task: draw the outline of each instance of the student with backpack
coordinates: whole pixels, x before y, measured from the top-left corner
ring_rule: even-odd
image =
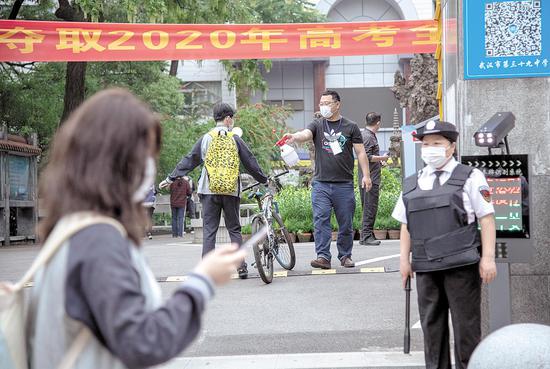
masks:
[[[242,240],[239,209],[240,205],[240,193],[241,187],[239,173],[240,163],[259,183],[267,183],[267,177],[262,171],[255,157],[242,139],[232,132],[235,110],[227,103],[217,103],[213,109],[213,116],[217,126],[199,139],[187,156],[183,157],[169,176],[159,184],[159,188],[164,188],[168,186],[179,176],[184,176],[199,165],[204,164],[202,170],[198,185],[198,192],[202,206],[203,226],[203,257],[215,248],[216,235],[219,227],[221,213],[223,209],[225,224],[232,242],[241,244]],[[244,279],[248,277],[247,264],[244,262],[238,269],[239,278]]]
[[[17,284],[0,283],[0,369],[91,369],[147,368],[163,363],[176,356],[195,339],[200,330],[202,313],[214,292],[214,286],[229,281],[232,273],[244,259],[246,253],[235,245],[217,249],[199,262],[185,282],[177,286],[169,298],[163,301],[160,287],[146,261],[140,246],[146,217],[141,205],[154,181],[156,163],[161,145],[161,126],[152,111],[127,90],[111,89],[97,93],[75,110],[56,135],[48,165],[41,179],[41,188],[57,191],[43,191],[46,216],[39,226],[40,239],[45,241],[33,265]],[[30,296],[23,296],[22,287],[32,279],[34,287],[26,291]],[[22,321],[26,312],[27,322]]]

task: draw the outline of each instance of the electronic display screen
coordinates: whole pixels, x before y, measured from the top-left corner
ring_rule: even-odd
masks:
[[[490,190],[492,202],[495,210],[495,217],[497,234],[497,238],[529,238],[529,201],[528,170],[527,155],[488,155],[486,156],[465,156],[461,158],[463,164],[469,165],[479,169],[485,174]]]

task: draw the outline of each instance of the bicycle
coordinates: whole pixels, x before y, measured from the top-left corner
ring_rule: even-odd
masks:
[[[255,198],[261,211],[253,217],[251,226],[253,234],[264,226],[268,226],[268,234],[262,243],[254,244],[252,248],[254,254],[256,267],[263,282],[267,284],[271,283],[273,278],[273,257],[284,269],[291,270],[294,268],[296,261],[294,246],[291,238],[278,211],[278,205],[274,198],[274,193],[269,189],[269,184],[273,184],[279,191],[281,187],[276,178],[288,173],[288,170],[268,179],[268,186],[264,186],[259,183],[256,183],[243,189],[243,192],[258,186],[257,191],[251,192],[248,196],[249,199]],[[261,191],[261,187],[265,187],[265,191]]]

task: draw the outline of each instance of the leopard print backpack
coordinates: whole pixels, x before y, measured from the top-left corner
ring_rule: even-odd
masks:
[[[233,137],[233,133],[223,130],[213,130],[208,133],[212,138],[212,140],[207,151],[205,159],[205,167],[208,175],[210,192],[217,194],[232,194],[237,192],[238,184],[240,160],[236,143]]]

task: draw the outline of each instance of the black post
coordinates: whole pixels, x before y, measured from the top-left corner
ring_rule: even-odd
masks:
[[[406,294],[405,315],[405,321],[404,344],[404,353],[406,354],[410,353],[410,298],[411,284],[411,280],[410,275],[406,281],[405,290]]]

